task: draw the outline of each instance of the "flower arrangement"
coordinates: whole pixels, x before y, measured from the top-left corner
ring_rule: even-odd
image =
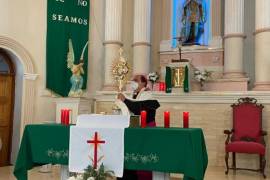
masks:
[[[159,80],[159,74],[156,72],[152,72],[148,74],[148,79],[151,83],[152,89],[153,91],[153,87],[155,83]]]
[[[209,80],[211,78],[212,72],[205,70],[201,71],[199,70],[195,70],[194,75],[195,80],[199,82],[201,87],[202,88],[205,82]]]
[[[114,172],[112,171],[106,171],[104,166],[102,163],[99,168],[100,169],[96,169],[92,167],[94,166],[89,165],[85,170],[83,174],[74,175],[67,180],[106,180],[108,178],[113,178],[114,174]]]

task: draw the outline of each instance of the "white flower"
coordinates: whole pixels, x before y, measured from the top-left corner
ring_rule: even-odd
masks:
[[[83,174],[82,176],[81,174],[77,176],[76,180],[83,180]]]
[[[198,70],[197,70],[193,73],[196,75],[198,75],[202,73]]]
[[[66,180],[76,180],[76,179],[73,175],[72,177],[70,177]]]
[[[148,74],[148,80],[155,83],[159,78],[159,76],[156,72],[152,72]]]
[[[95,180],[95,178],[94,177],[90,177],[86,180]]]

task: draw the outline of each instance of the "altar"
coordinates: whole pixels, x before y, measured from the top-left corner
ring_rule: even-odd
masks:
[[[208,161],[207,153],[202,130],[197,128],[184,129],[182,128],[127,128],[125,131],[125,164],[124,162],[125,169],[136,170],[142,170],[157,171],[169,173],[183,173],[186,179],[192,179],[199,180],[203,179],[207,167]],[[66,126],[58,124],[43,124],[41,125],[30,125],[26,126],[22,140],[20,149],[14,170],[14,174],[18,180],[27,180],[27,171],[36,166],[50,163],[53,164],[68,165],[69,135],[70,126]]]
[[[183,93],[175,93],[167,94],[163,92],[153,92],[153,98],[158,100],[162,106],[157,110],[156,119],[157,126],[163,126],[163,115],[164,111],[170,111],[171,115],[171,127],[182,127],[182,113],[187,110],[190,114],[190,127],[199,128],[203,129],[208,153],[209,161],[208,166],[215,167],[224,167],[224,156],[225,158],[224,144],[226,137],[223,133],[224,129],[231,129],[232,125],[232,113],[231,104],[235,103],[238,98],[251,97],[255,98],[266,107],[263,112],[263,126],[266,131],[270,131],[269,121],[270,113],[270,92],[246,91],[247,92],[236,91],[228,91],[230,92],[222,91],[218,92],[204,91],[195,91],[197,92]],[[104,112],[109,114],[112,113],[112,108],[115,96],[117,92],[110,92],[98,91],[94,101],[94,111],[97,113]],[[244,155],[239,155],[238,162],[239,166],[253,168],[259,167],[257,156],[248,156]],[[270,161],[269,157],[267,157],[267,161]],[[269,147],[267,147],[267,148],[269,152]]]

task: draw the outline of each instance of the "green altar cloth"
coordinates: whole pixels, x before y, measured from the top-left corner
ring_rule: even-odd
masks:
[[[183,173],[186,179],[202,180],[208,164],[208,158],[203,133],[201,129],[189,128],[191,129],[175,128],[127,128],[125,131],[125,161],[124,165],[125,169],[136,170],[142,170],[157,171],[171,173]],[[31,169],[35,166],[46,164],[53,164],[68,165],[69,135],[69,126],[65,126],[56,124],[45,124],[41,125],[30,125],[26,126],[24,132],[14,171],[14,174],[18,180],[27,180],[27,171]]]

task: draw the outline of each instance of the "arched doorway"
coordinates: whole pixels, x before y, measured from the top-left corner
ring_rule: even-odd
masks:
[[[14,66],[10,57],[5,51],[0,49],[0,166],[5,166],[10,164],[10,157],[11,151],[12,137],[13,121],[14,101],[15,79],[15,70]]]
[[[15,84],[15,104],[14,108],[13,133],[12,146],[11,159],[11,163],[15,162],[19,146],[20,140],[22,136],[25,125],[33,123],[35,118],[35,101],[32,100],[36,98],[36,80],[38,76],[36,73],[32,57],[30,53],[19,43],[13,39],[5,36],[0,36],[0,49],[7,53],[11,58],[16,71]]]

